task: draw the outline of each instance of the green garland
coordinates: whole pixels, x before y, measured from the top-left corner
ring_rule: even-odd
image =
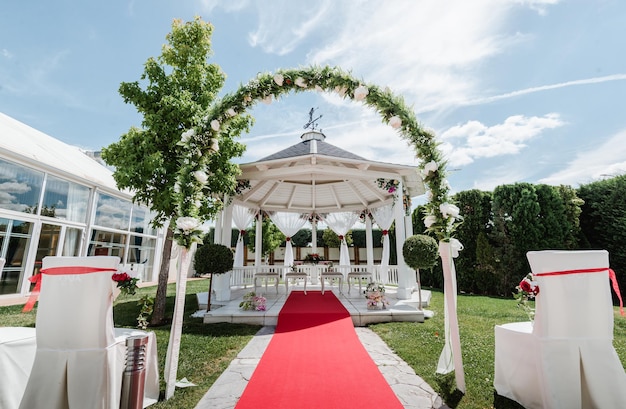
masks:
[[[450,241],[460,218],[458,208],[449,202],[449,188],[446,178],[445,163],[433,134],[420,126],[412,110],[408,108],[402,98],[393,94],[388,88],[382,89],[378,86],[355,79],[350,74],[335,67],[315,67],[281,70],[274,73],[263,73],[213,105],[197,127],[184,132],[180,143],[190,155],[182,162],[178,177],[178,190],[174,199],[178,202],[178,217],[196,218],[202,197],[208,192],[203,192],[202,174],[198,175],[206,165],[208,156],[217,153],[216,144],[222,132],[226,135],[230,123],[259,101],[270,103],[285,94],[292,92],[334,92],[345,98],[351,98],[375,109],[384,122],[396,129],[402,137],[414,145],[417,157],[421,160],[420,171],[429,191],[429,202],[425,205],[427,214],[424,220],[428,231],[433,232],[439,240]],[[196,229],[187,230],[177,227],[174,235],[182,246],[189,246],[195,241]]]

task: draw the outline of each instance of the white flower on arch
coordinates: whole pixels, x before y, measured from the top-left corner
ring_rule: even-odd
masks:
[[[189,129],[182,133],[181,138],[182,142],[187,143],[195,134],[195,129],[191,128],[193,129]]]
[[[180,217],[176,220],[176,224],[177,228],[186,233],[190,232],[196,229],[200,226],[200,222],[196,219],[192,217]]]
[[[460,210],[456,205],[446,202],[445,202],[440,205],[440,211],[443,217],[445,218],[452,217],[456,219],[459,215]]]
[[[369,93],[369,91],[367,87],[362,85],[358,87],[357,87],[354,92],[354,98],[356,101],[360,101],[364,100]]]
[[[204,172],[200,170],[196,170],[198,171],[193,172],[193,175],[196,180],[203,185],[207,183],[208,179],[208,175]]]
[[[392,128],[397,129],[401,127],[402,125],[402,121],[400,117],[396,115],[396,116],[391,117],[389,120],[389,124]]]

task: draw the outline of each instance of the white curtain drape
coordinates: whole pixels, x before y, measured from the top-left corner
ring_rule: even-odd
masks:
[[[459,251],[463,249],[462,243],[455,239],[451,239],[450,242],[439,241],[439,251],[442,262],[442,266],[444,277],[444,321],[445,341],[444,348],[440,356],[436,373],[445,374],[454,371],[457,387],[461,392],[465,393],[465,382],[462,357],[461,352],[460,339],[457,314],[457,292],[456,275],[454,262],[454,258],[458,257]]]
[[[270,212],[269,215],[271,220],[276,226],[286,237],[286,247],[284,261],[284,266],[291,266],[294,261],[292,244],[291,243],[291,237],[299,231],[308,221],[308,215],[304,214],[284,212]]]
[[[242,267],[244,264],[244,247],[243,236],[247,228],[253,221],[256,213],[254,210],[243,206],[233,205],[232,219],[235,226],[239,231],[239,232],[234,259],[233,267]]]
[[[340,258],[339,265],[350,265],[350,255],[345,237],[348,232],[357,221],[359,217],[359,213],[351,212],[339,212],[335,213],[331,213],[322,215],[323,222],[327,224],[329,228],[339,236],[341,241],[340,248]]]
[[[376,223],[383,231],[383,247],[380,268],[380,274],[383,284],[386,284],[388,280],[388,272],[390,249],[390,242],[388,232],[394,220],[394,204],[390,204],[379,208],[371,209],[371,213]]]

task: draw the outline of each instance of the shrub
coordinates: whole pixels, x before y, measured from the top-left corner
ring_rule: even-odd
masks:
[[[438,261],[438,244],[436,240],[430,236],[418,234],[408,237],[403,245],[403,254],[406,264],[415,269],[428,269],[433,267]]]

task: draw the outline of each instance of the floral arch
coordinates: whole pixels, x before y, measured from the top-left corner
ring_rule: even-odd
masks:
[[[189,156],[184,160],[178,175],[178,216],[195,218],[198,214],[197,204],[202,198],[202,188],[206,179],[200,175],[206,170],[207,156],[215,152],[215,143],[233,120],[259,101],[268,102],[290,92],[334,92],[344,98],[350,98],[375,109],[380,115],[382,120],[398,131],[401,137],[408,141],[414,146],[416,155],[421,161],[419,167],[428,189],[427,215],[424,221],[428,230],[434,233],[440,241],[448,242],[452,238],[459,215],[457,207],[449,203],[449,185],[446,179],[445,164],[434,135],[419,124],[413,112],[407,108],[403,99],[393,94],[388,88],[382,89],[375,85],[366,83],[337,68],[325,67],[313,67],[300,69],[280,70],[273,74],[269,73],[261,74],[213,106],[198,126],[183,133],[181,143]],[[180,244],[188,248],[199,231],[192,228],[194,223],[185,223],[184,219],[176,229],[176,236]]]
[[[413,145],[417,156],[421,161],[419,167],[423,179],[428,189],[427,215],[424,219],[427,230],[434,233],[439,240],[445,281],[446,305],[446,343],[440,359],[438,372],[445,373],[455,371],[457,388],[464,392],[465,385],[462,367],[456,310],[456,289],[453,256],[455,243],[460,244],[453,237],[456,225],[460,219],[458,208],[449,202],[450,187],[446,179],[445,163],[433,133],[423,128],[418,122],[413,111],[407,107],[402,97],[395,95],[389,89],[365,82],[336,67],[310,67],[306,68],[279,70],[274,73],[262,73],[233,93],[227,95],[209,109],[208,113],[195,128],[186,130],[181,136],[180,144],[188,155],[181,164],[176,183],[177,216],[175,238],[184,249],[189,249],[194,242],[199,241],[200,235],[198,215],[203,196],[203,187],[207,180],[206,169],[210,156],[216,152],[217,143],[222,136],[227,134],[231,122],[259,101],[268,103],[282,95],[292,92],[334,92],[341,96],[364,104],[376,110],[383,121],[398,131],[401,137]],[[176,336],[174,329],[171,336]]]

